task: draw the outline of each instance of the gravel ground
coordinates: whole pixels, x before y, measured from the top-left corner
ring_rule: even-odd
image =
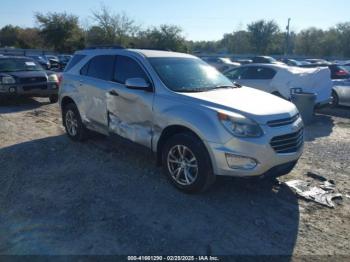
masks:
[[[222,255],[226,254],[275,255],[350,255],[350,199],[344,195],[350,193],[350,108],[322,109],[318,112],[314,123],[306,129],[305,151],[296,168],[290,174],[278,179],[282,181],[299,179],[317,182],[305,174],[312,172],[334,180],[338,189],[345,197],[333,209],[300,199],[288,188],[277,181],[253,181],[245,179],[220,178],[211,190],[199,195],[186,195],[173,188],[159,169],[150,153],[132,145],[97,136],[84,143],[73,143],[64,134],[57,104],[48,104],[45,99],[25,99],[0,106],[0,254],[66,254],[92,254],[96,255],[107,254],[178,254],[204,254]]]

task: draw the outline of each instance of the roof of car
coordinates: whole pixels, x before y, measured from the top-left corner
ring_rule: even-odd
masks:
[[[0,59],[32,59],[25,56],[0,56]]]
[[[114,49],[112,48],[108,49],[104,48],[100,49],[96,48],[98,49],[87,49],[75,52],[78,54],[127,54],[136,53],[145,57],[174,57],[191,58],[195,58],[197,57],[188,54],[175,52],[167,51],[154,50],[142,49]]]
[[[260,66],[269,67],[279,69],[284,69],[289,67],[288,65],[282,64],[265,63],[249,63],[251,64],[246,64],[241,66],[241,67],[245,67]]]

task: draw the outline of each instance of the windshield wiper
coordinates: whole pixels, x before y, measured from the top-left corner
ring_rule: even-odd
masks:
[[[234,85],[218,85],[210,89],[211,90],[221,89],[234,88],[238,88],[238,85],[237,87],[234,83]]]
[[[194,88],[192,89],[181,89],[174,91],[177,92],[181,92],[179,93],[186,92],[204,92],[209,90],[207,89],[198,88]]]

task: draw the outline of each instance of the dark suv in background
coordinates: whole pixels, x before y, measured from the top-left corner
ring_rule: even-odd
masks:
[[[26,96],[35,97],[48,97],[51,103],[56,103],[58,100],[59,75],[53,72],[45,70],[37,61],[28,57],[0,56],[0,99],[6,97]]]

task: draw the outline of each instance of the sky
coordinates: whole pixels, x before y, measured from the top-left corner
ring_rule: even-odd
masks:
[[[0,27],[9,24],[25,27],[35,26],[34,12],[61,12],[65,11],[79,16],[82,25],[87,26],[92,23],[91,10],[98,10],[102,3],[115,13],[124,12],[141,26],[145,28],[162,24],[177,24],[183,29],[185,37],[189,40],[218,40],[222,38],[223,34],[246,28],[247,24],[260,19],[273,19],[280,25],[281,29],[285,29],[288,18],[291,17],[291,30],[298,31],[313,26],[326,29],[341,22],[350,21],[349,11],[350,1],[346,0],[100,0],[1,0],[0,17]]]

